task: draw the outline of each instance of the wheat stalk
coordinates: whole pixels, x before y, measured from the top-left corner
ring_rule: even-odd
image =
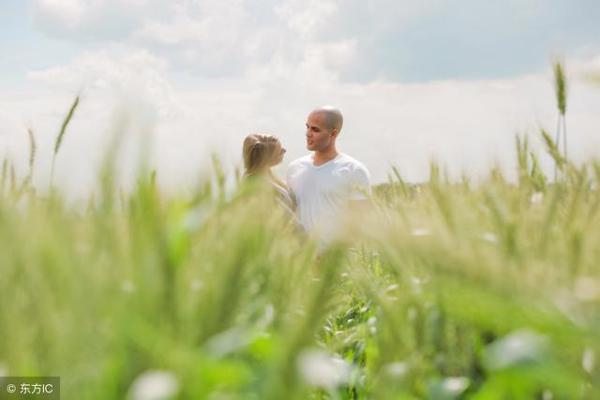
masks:
[[[558,111],[559,111],[557,122],[556,137],[555,143],[558,151],[560,151],[560,146],[561,132],[563,139],[563,154],[566,163],[567,155],[567,131],[565,114],[567,109],[567,82],[564,69],[563,62],[558,60],[553,63],[554,81],[554,85]],[[558,175],[557,167],[555,167],[555,181]]]
[[[32,178],[33,174],[33,170],[35,162],[35,158],[37,150],[37,146],[34,133],[32,127],[27,129],[30,147],[29,168],[30,172],[29,173],[30,178]]]
[[[65,118],[62,123],[61,128],[55,142],[54,150],[51,168],[51,172],[50,183],[52,187],[54,172],[55,162],[57,154],[60,148],[67,128],[73,116],[75,111],[79,104],[80,99],[80,95],[77,95],[68,112]]]
[[[564,67],[562,61],[555,61],[553,66],[554,74],[554,83],[558,109],[561,116],[564,116],[566,112],[567,102],[567,83],[564,71]]]

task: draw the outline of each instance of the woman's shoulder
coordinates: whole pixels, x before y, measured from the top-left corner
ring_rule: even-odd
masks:
[[[290,192],[285,184],[281,183],[282,182],[271,181],[271,185],[276,192],[280,195],[285,196],[289,196]]]
[[[292,194],[284,184],[280,184],[272,180],[271,184],[279,200],[287,207],[291,209],[295,209],[295,203]]]

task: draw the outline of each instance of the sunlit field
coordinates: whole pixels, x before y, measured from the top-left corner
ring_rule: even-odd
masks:
[[[403,182],[401,171],[391,170],[389,183],[375,187],[371,212],[351,216],[339,242],[324,250],[298,230],[260,184],[240,183],[232,193],[225,189],[225,179],[217,161],[212,178],[183,194],[164,193],[151,170],[140,173],[136,187],[128,194],[116,187],[109,156],[99,179],[98,189],[86,207],[70,207],[58,188],[42,194],[30,185],[30,177],[18,180],[5,161],[0,181],[0,374],[17,376],[60,376],[62,397],[66,399],[549,399],[600,399],[600,191],[600,162],[574,166],[565,159],[550,133],[540,133],[557,167],[556,178],[544,176],[525,138],[515,140],[518,182],[510,182],[496,169],[482,182],[448,182],[442,168],[432,164],[430,182],[418,186]],[[56,162],[60,162],[59,146],[77,106],[75,102],[56,142]]]

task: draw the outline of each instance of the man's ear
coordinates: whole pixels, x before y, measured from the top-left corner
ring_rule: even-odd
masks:
[[[337,128],[333,128],[331,132],[331,136],[333,137],[337,137],[339,132]]]

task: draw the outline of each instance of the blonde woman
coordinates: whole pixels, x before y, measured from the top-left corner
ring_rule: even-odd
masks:
[[[275,176],[271,170],[271,168],[281,163],[286,150],[275,136],[263,134],[250,134],[245,139],[243,145],[243,157],[245,170],[244,177],[249,178],[258,177],[267,179],[275,191],[278,201],[287,212],[294,216],[295,205],[286,184]]]

